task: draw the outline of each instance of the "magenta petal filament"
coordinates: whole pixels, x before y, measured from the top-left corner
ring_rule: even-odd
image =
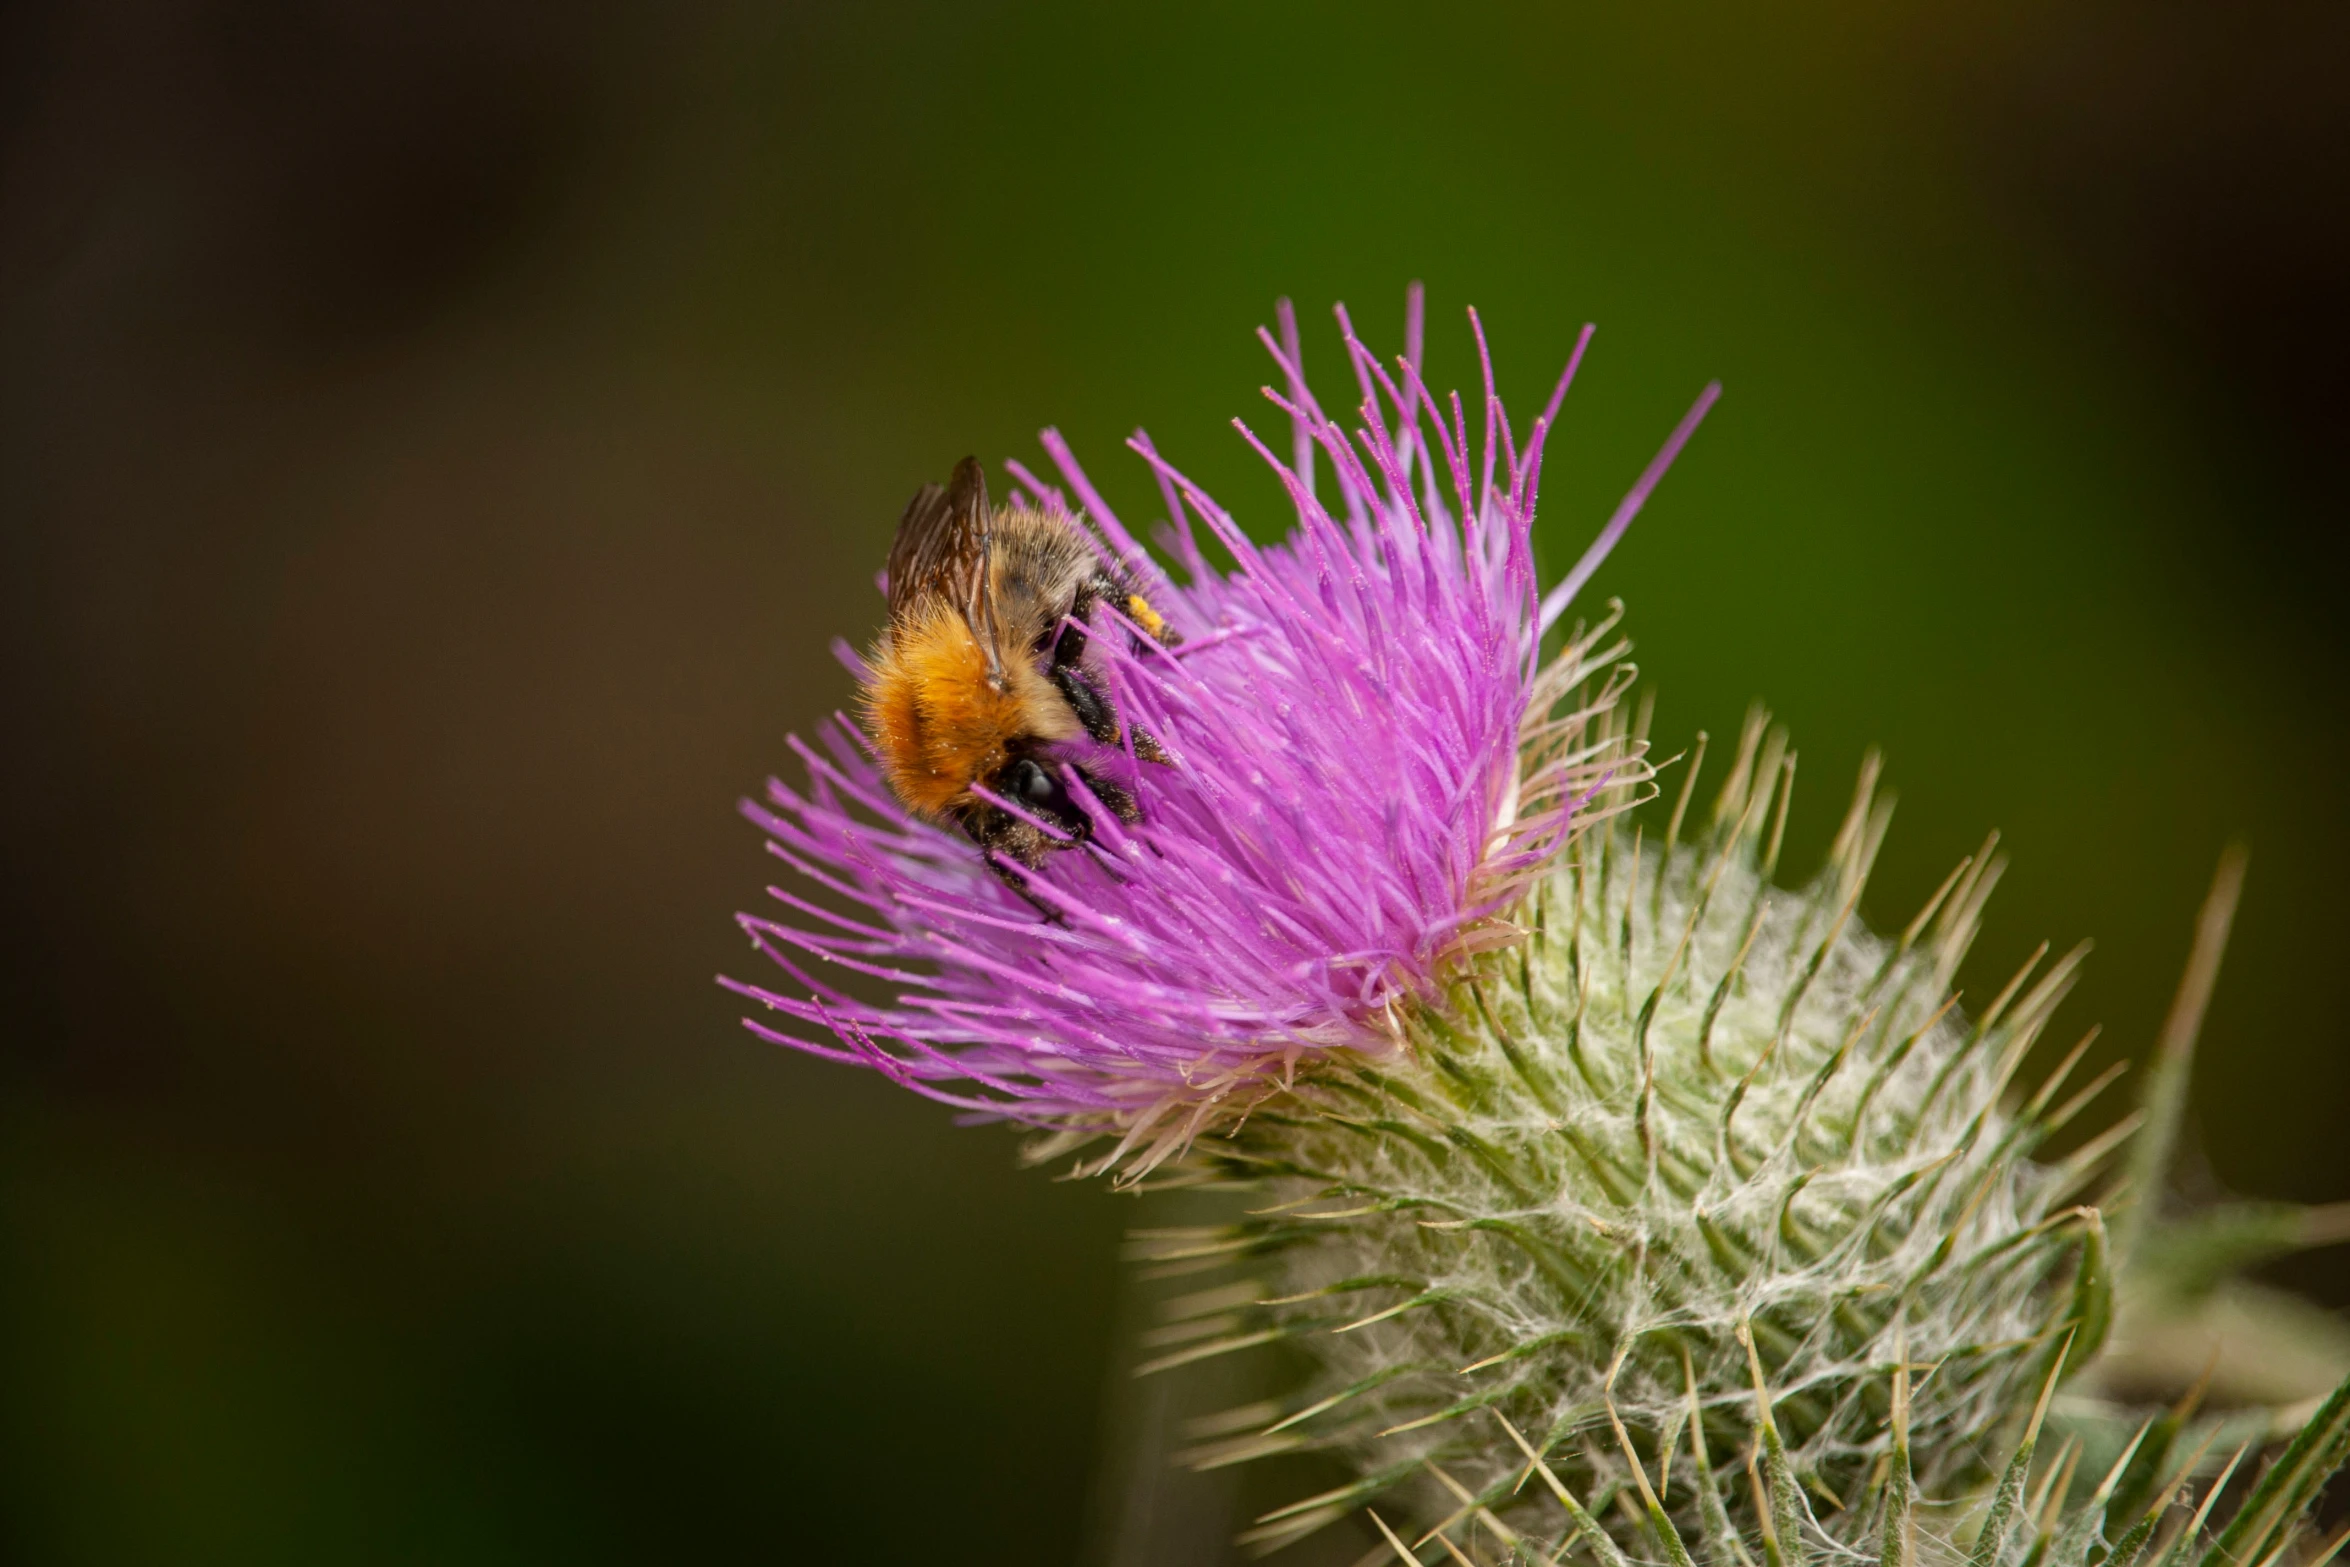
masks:
[[[1413,289],[1406,353],[1390,370],[1345,330],[1345,350],[1361,396],[1352,434],[1324,414],[1306,386],[1287,302],[1271,350],[1283,385],[1265,393],[1293,422],[1287,460],[1241,429],[1285,483],[1297,524],[1282,542],[1261,546],[1139,434],[1128,444],[1154,472],[1171,516],[1159,539],[1181,579],[1159,566],[1103,502],[1056,431],[1042,442],[1075,500],[1013,463],[1026,503],[1080,514],[1105,553],[1138,575],[1183,645],[1165,650],[1096,618],[1116,710],[1160,741],[1166,765],[1098,751],[1085,765],[1134,791],[1142,820],[1124,825],[1064,776],[1094,824],[1090,841],[1023,875],[1026,900],[1004,885],[962,836],[911,816],[890,793],[859,730],[840,714],[795,748],[806,775],[743,807],[796,880],[771,890],[781,912],[740,921],[779,972],[765,984],[723,981],[766,1011],[746,1024],[764,1039],[871,1067],[918,1092],[969,1111],[1087,1135],[1108,1132],[1145,1167],[1334,1050],[1382,1055],[1400,1047],[1395,1008],[1441,1003],[1464,958],[1517,939],[1510,914],[1578,828],[1627,802],[1647,772],[1638,745],[1593,725],[1629,682],[1607,620],[1546,663],[1540,642],[1568,592],[1543,597],[1531,540],[1542,453],[1557,399],[1519,443],[1486,379],[1478,451],[1457,393],[1441,404],[1420,380],[1420,291]],[[1710,387],[1600,542],[1611,545],[1715,393]],[[1237,564],[1229,573],[1211,566],[1194,523]],[[1319,494],[1317,466],[1336,479],[1335,510]],[[1580,586],[1604,549],[1596,547],[1564,589]]]

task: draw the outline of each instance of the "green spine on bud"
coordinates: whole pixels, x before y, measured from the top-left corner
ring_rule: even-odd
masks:
[[[1991,1487],[2009,1509],[1978,1545],[2001,1567],[2018,1498],[1996,1485],[2033,1397],[2093,1352],[2113,1314],[2106,1230],[2097,1208],[2077,1204],[2127,1127],[2050,1166],[2030,1155],[2111,1079],[2064,1094],[2080,1049],[2010,1109],[2016,1073],[2072,983],[2081,951],[2042,968],[2045,948],[1970,1018],[1949,989],[2001,868],[1991,844],[1959,866],[1897,938],[1868,932],[1857,906],[1890,817],[1870,761],[1822,872],[1801,891],[1773,884],[1795,770],[1781,733],[1750,719],[1708,823],[1685,836],[1694,764],[1659,842],[1619,813],[1591,829],[1521,911],[1527,939],[1466,971],[1445,1007],[1397,1019],[1401,1048],[1388,1058],[1330,1062],[1188,1159],[1191,1178],[1247,1183],[1255,1213],[1232,1229],[1155,1236],[1144,1255],[1244,1266],[1246,1281],[1198,1296],[1211,1320],[1166,1365],[1281,1338],[1303,1347],[1316,1372],[1269,1417],[1192,1455],[1203,1466],[1294,1448],[1341,1454],[1357,1478],[1264,1516],[1252,1539],[1277,1546],[1385,1495],[1428,1522],[1470,1520],[1508,1548],[1687,1563],[1690,1538],[1721,1566],[1807,1562],[1823,1545],[1907,1566],[1918,1558],[1912,1498],[1955,1499]],[[2085,1567],[2096,1520],[2041,1544]]]

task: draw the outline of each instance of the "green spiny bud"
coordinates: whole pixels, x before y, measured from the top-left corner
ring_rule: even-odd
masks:
[[[2113,1315],[2107,1225],[2079,1196],[2127,1128],[2051,1166],[2030,1156],[2108,1080],[2062,1098],[2079,1049],[2030,1094],[2012,1094],[2019,1068],[2074,979],[2080,951],[2043,967],[2044,949],[1970,1018],[1949,989],[2001,868],[1991,845],[1959,866],[1897,938],[1871,934],[1856,908],[1890,816],[1870,761],[1821,874],[1795,892],[1773,884],[1795,764],[1760,714],[1749,722],[1709,823],[1683,842],[1694,767],[1659,842],[1621,813],[1631,792],[1594,802],[1595,826],[1527,901],[1519,946],[1481,958],[1440,1007],[1397,1017],[1399,1052],[1325,1066],[1229,1134],[1202,1140],[1189,1161],[1197,1178],[1244,1181],[1264,1199],[1230,1231],[1157,1237],[1145,1253],[1228,1257],[1250,1269],[1246,1289],[1218,1300],[1220,1335],[1167,1361],[1283,1338],[1305,1349],[1315,1372],[1268,1420],[1199,1456],[1206,1462],[1296,1447],[1340,1454],[1357,1478],[1262,1518],[1253,1539],[1279,1545],[1381,1496],[1429,1521],[1475,1517],[1489,1534],[1680,1564],[1684,1537],[1784,1566],[1823,1549],[1914,1561],[1913,1498],[1955,1499],[1991,1488],[2014,1515],[2023,1471],[1996,1487],[2033,1398],[2093,1353]],[[2097,1525],[2067,1516],[2039,1554],[2086,1556]],[[2002,1567],[2004,1520],[1979,1567]]]

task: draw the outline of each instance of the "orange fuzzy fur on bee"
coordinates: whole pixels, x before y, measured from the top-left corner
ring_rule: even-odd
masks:
[[[985,657],[967,621],[944,601],[935,601],[887,633],[872,655],[864,702],[868,723],[894,789],[906,806],[935,819],[963,795],[972,781],[990,778],[1011,758],[1013,742],[1023,739],[1067,741],[1081,733],[1077,718],[1049,682],[1024,658],[1005,663],[1008,689],[999,691],[989,681]]]

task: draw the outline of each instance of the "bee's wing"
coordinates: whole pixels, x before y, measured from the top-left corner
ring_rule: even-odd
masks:
[[[990,679],[1000,686],[1003,681],[988,560],[991,529],[991,511],[982,468],[975,457],[966,457],[956,467],[946,488],[927,484],[916,494],[903,515],[886,563],[889,611],[893,622],[917,600],[935,594],[944,596],[964,616],[987,659]]]

